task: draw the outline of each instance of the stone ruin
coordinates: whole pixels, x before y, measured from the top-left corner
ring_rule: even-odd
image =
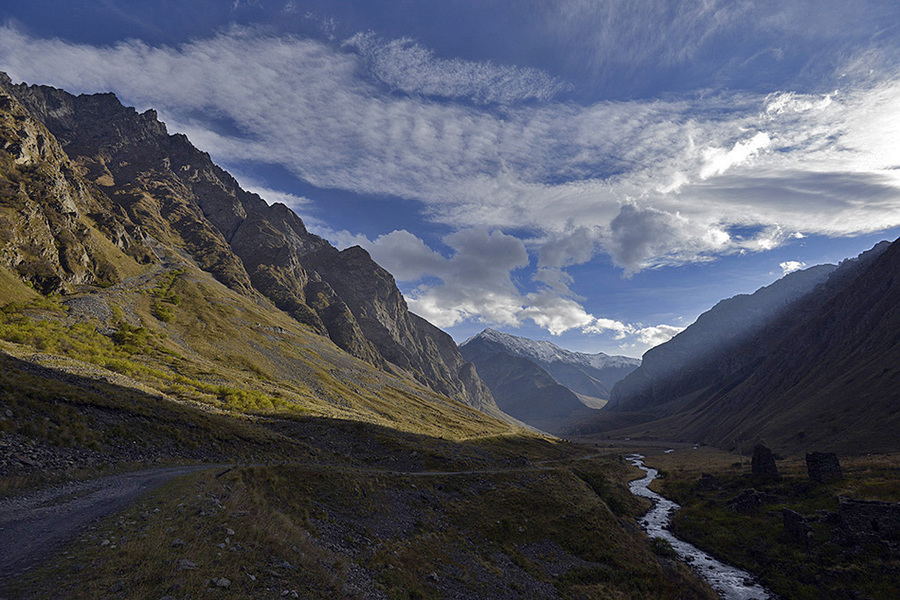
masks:
[[[839,497],[839,513],[842,537],[845,545],[851,545],[869,542],[880,542],[886,544],[895,554],[900,548],[900,503],[859,500]]]
[[[821,483],[828,483],[843,479],[843,475],[837,455],[834,453],[813,452],[806,454],[806,460],[808,475],[811,480]]]
[[[773,480],[777,480],[780,478],[773,454],[768,448],[761,444],[757,444],[754,448],[751,463],[752,474],[760,479]]]
[[[801,543],[810,546],[812,542],[812,530],[805,516],[797,512],[787,508],[783,508],[782,511],[783,524],[786,537],[792,541]]]

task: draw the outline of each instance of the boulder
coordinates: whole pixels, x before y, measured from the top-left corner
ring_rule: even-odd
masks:
[[[770,449],[760,443],[754,447],[751,462],[752,474],[762,479],[773,480],[777,480],[780,478],[773,454]]]
[[[746,489],[728,503],[728,507],[732,510],[739,513],[747,513],[764,504],[774,501],[774,497],[764,492],[753,489]]]
[[[821,483],[827,483],[843,479],[843,475],[837,455],[834,453],[828,453],[814,452],[806,454],[806,460],[808,475],[811,480]]]
[[[784,531],[787,538],[795,542],[808,543],[812,531],[805,517],[801,513],[785,508],[782,511]]]

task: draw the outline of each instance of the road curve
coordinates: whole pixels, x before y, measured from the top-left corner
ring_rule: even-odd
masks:
[[[3,583],[24,570],[37,565],[54,555],[67,542],[90,523],[125,509],[145,494],[159,487],[171,479],[185,474],[215,467],[209,464],[151,469],[107,476],[87,481],[70,482],[0,501],[0,597],[2,597]]]

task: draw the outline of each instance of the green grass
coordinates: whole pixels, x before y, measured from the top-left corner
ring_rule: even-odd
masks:
[[[210,579],[226,577],[231,587],[214,591],[222,598],[268,598],[296,588],[302,597],[367,597],[366,591],[350,592],[362,571],[372,587],[392,598],[440,598],[447,588],[472,598],[515,594],[529,598],[543,584],[570,598],[714,598],[682,566],[656,556],[644,538],[608,509],[602,500],[566,467],[492,474],[414,476],[349,468],[297,465],[239,468],[217,477],[211,471],[175,481],[120,517],[108,519],[70,548],[56,563],[20,581],[20,593],[38,595],[49,589],[68,598],[93,598],[123,589],[129,598],[158,598],[177,590],[177,596],[205,597]],[[623,465],[613,456],[583,463],[580,468],[617,486]],[[550,548],[571,563],[553,575],[553,558],[529,548]],[[186,558],[197,564],[195,569],[178,570],[178,561]],[[490,460],[504,464],[503,450]],[[491,452],[489,445],[481,445],[480,453]]]
[[[900,457],[887,455],[877,455],[869,457],[842,457],[845,480],[828,484],[819,484],[808,480],[801,460],[784,461],[781,469],[783,476],[781,482],[762,482],[740,470],[739,465],[716,469],[703,466],[706,471],[715,474],[717,484],[710,489],[698,485],[699,475],[695,467],[682,468],[671,462],[665,479],[660,481],[660,491],[683,506],[673,521],[673,531],[679,536],[724,560],[758,575],[766,585],[782,598],[808,599],[853,597],[858,592],[862,597],[887,598],[893,594],[900,558],[876,546],[865,547],[859,552],[841,547],[835,542],[836,524],[825,521],[816,523],[816,517],[838,509],[838,496],[896,502],[900,497]],[[782,513],[784,507],[811,518],[812,536],[809,544],[788,538],[784,532]],[[749,487],[771,494],[774,501],[740,515],[728,507],[729,501]],[[659,457],[662,464],[676,459]]]

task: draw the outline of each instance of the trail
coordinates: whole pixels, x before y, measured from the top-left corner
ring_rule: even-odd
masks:
[[[2,598],[4,582],[44,562],[60,551],[64,545],[92,523],[126,509],[147,493],[156,489],[176,477],[201,470],[226,467],[226,470],[263,465],[244,464],[240,465],[199,465],[151,469],[107,476],[85,481],[70,482],[0,500],[0,598]],[[440,477],[470,475],[492,475],[553,469],[551,463],[590,459],[599,455],[594,454],[575,458],[539,461],[527,466],[449,471],[407,471],[324,464],[303,466],[333,470],[349,470],[379,475],[418,477]]]
[[[80,531],[95,521],[125,509],[145,494],[158,488],[171,479],[189,473],[217,467],[215,464],[151,469],[102,477],[88,481],[70,482],[0,501],[0,597],[3,583],[18,574],[41,563],[51,557]]]

